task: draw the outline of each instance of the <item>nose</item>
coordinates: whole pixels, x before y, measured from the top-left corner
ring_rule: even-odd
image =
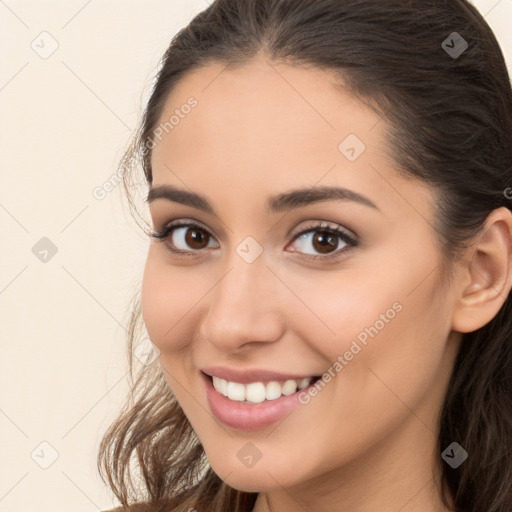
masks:
[[[200,334],[220,351],[227,353],[235,353],[246,350],[248,346],[278,341],[283,335],[284,327],[284,316],[281,309],[286,302],[283,296],[284,286],[272,271],[267,267],[264,258],[260,256],[257,260],[249,264],[235,254],[230,260],[227,270],[214,287],[209,295],[208,309],[201,321]]]

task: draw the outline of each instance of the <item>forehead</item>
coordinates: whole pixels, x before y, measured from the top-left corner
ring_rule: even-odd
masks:
[[[185,75],[168,97],[160,116],[161,140],[156,139],[152,157],[153,176],[156,181],[167,174],[162,167],[162,161],[192,173],[196,170],[202,173],[214,174],[218,172],[243,173],[247,178],[268,173],[276,177],[291,173],[296,177],[322,174],[339,162],[346,171],[358,167],[357,162],[350,162],[340,151],[339,145],[350,136],[355,140],[359,139],[365,148],[362,160],[377,152],[382,142],[381,127],[385,124],[376,113],[344,90],[335,88],[333,75],[327,71],[278,63],[260,57],[248,63],[230,70],[224,63],[213,63]],[[197,103],[192,109],[186,106],[192,97]]]
[[[162,129],[152,153],[153,185],[172,184],[214,197],[217,205],[229,204],[241,211],[249,210],[255,201],[263,202],[267,197],[292,189],[318,185],[346,187],[369,197],[378,205],[387,201],[391,207],[406,214],[411,207],[398,196],[414,195],[416,201],[422,194],[428,202],[430,197],[421,182],[401,184],[408,190],[398,188],[396,183],[390,187],[390,180],[396,180],[395,166],[384,138],[387,121],[343,88],[337,86],[333,73],[311,67],[293,66],[260,58],[232,69],[224,63],[211,63],[184,76],[167,99],[159,119]],[[183,107],[190,103],[192,97],[194,108]],[[426,203],[424,215],[429,210]]]

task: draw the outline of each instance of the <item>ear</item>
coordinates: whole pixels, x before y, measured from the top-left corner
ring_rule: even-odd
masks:
[[[473,244],[468,250],[467,256],[463,260],[463,265],[460,276],[460,295],[457,300],[452,319],[452,329],[463,333],[475,331],[490,322],[497,314],[507,298],[512,285],[512,212],[503,206],[492,211],[487,218],[485,225]]]

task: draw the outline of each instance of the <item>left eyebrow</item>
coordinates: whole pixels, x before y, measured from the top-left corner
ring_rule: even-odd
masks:
[[[307,206],[314,203],[334,200],[351,201],[379,210],[375,203],[365,196],[349,189],[338,187],[315,187],[307,189],[297,189],[271,197],[265,205],[265,212],[270,214],[288,211]],[[206,198],[196,193],[174,187],[170,185],[159,185],[150,189],[145,202],[150,203],[158,199],[163,199],[189,206],[208,213],[216,215],[214,208]]]

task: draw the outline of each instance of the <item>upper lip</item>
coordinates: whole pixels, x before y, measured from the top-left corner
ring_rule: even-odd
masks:
[[[298,380],[316,376],[312,374],[286,374],[281,372],[273,371],[266,369],[244,369],[246,370],[221,366],[211,366],[209,367],[200,368],[202,372],[210,376],[214,376],[229,381],[244,384],[255,382],[280,381],[287,380]]]

